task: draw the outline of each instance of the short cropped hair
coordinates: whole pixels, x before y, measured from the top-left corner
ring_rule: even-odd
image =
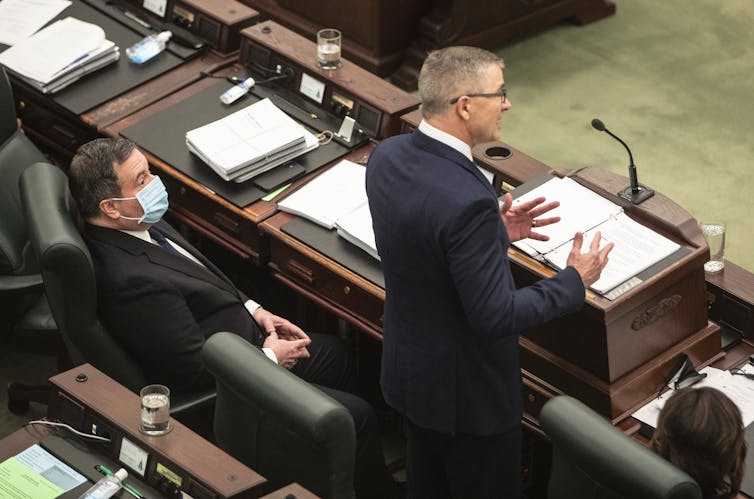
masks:
[[[71,192],[77,203],[80,214],[85,219],[89,219],[99,214],[99,203],[104,199],[121,196],[122,191],[114,165],[123,163],[131,154],[135,148],[135,144],[130,140],[122,138],[104,138],[91,141],[79,147],[71,162],[69,176],[69,184]]]
[[[482,92],[482,76],[489,66],[493,64],[499,65],[501,69],[505,67],[502,59],[493,53],[477,47],[459,46],[453,46],[431,52],[426,59],[421,69],[418,81],[418,88],[422,106],[422,113],[424,118],[429,118],[446,112],[452,99],[464,94]]]
[[[724,499],[733,498],[738,494],[743,476],[746,453],[745,431],[740,410],[725,394],[713,388],[682,388],[670,398],[661,411],[651,445],[654,451],[691,476],[699,485],[705,499]]]

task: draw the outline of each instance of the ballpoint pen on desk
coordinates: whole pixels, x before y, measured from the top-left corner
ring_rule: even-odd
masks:
[[[131,12],[126,10],[125,12],[124,10],[124,15],[138,24],[147,29],[153,29],[152,25],[137,16]]]

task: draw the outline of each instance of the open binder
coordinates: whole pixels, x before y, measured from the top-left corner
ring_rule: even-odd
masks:
[[[347,160],[343,160],[330,169],[313,179],[301,188],[278,203],[278,209],[301,216],[328,229],[336,229],[339,236],[363,250],[379,261],[365,187],[365,167]]]
[[[680,249],[680,245],[630,218],[621,207],[569,178],[552,177],[548,180],[518,196],[513,190],[514,203],[521,203],[542,196],[548,201],[559,201],[561,205],[545,216],[561,216],[561,222],[543,227],[539,227],[535,230],[550,237],[548,241],[526,239],[512,243],[517,248],[531,256],[560,270],[566,267],[574,236],[579,231],[584,233],[583,251],[587,250],[596,232],[601,232],[601,246],[613,241],[615,245],[609,256],[609,260],[599,280],[590,287],[602,296],[631,279],[636,275]]]

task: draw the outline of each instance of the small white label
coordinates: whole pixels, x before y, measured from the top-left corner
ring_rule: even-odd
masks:
[[[319,104],[322,104],[325,91],[325,83],[319,81],[305,73],[302,73],[302,76],[299,90],[304,95],[310,98]]]
[[[143,0],[143,7],[148,10],[161,17],[164,17],[165,15],[167,4],[167,0]]]
[[[121,449],[120,448],[119,460],[124,464],[130,467],[142,476],[144,476],[148,457],[148,453],[125,438],[122,438]]]

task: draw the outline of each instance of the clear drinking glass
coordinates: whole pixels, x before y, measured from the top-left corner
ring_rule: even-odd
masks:
[[[320,30],[317,34],[317,58],[319,66],[324,69],[335,69],[341,66],[341,32],[336,29],[328,28]]]
[[[700,224],[701,230],[708,244],[710,251],[710,260],[703,265],[706,272],[718,272],[724,268],[725,239],[726,231],[726,227],[724,223],[718,222],[705,222]]]
[[[140,393],[141,401],[141,423],[140,428],[142,432],[148,435],[155,436],[163,435],[169,432],[172,428],[170,420],[170,389],[164,385],[154,384],[143,387]]]

